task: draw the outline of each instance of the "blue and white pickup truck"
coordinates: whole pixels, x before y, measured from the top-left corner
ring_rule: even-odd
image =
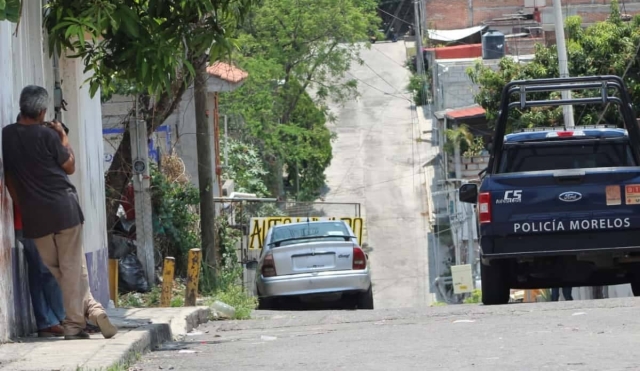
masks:
[[[499,117],[496,125],[490,160],[479,187],[475,184],[464,184],[459,190],[459,201],[476,204],[481,255],[482,300],[485,305],[504,304],[508,302],[511,287],[520,289],[571,286],[593,286],[631,283],[634,295],[640,296],[640,132],[629,96],[622,80],[615,76],[589,77],[518,81],[510,82],[503,90]],[[510,124],[508,109],[568,105],[587,107],[596,105],[604,109],[605,105],[617,106],[622,128],[608,125],[540,128],[504,135]],[[588,98],[548,100],[526,100],[528,95],[542,92],[599,89],[599,94],[585,94]]]

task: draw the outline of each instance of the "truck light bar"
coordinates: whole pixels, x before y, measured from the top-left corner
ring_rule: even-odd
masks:
[[[568,137],[581,136],[585,136],[585,134],[583,131],[579,130],[580,131],[555,131],[547,133],[546,137],[548,138],[557,137]]]
[[[513,133],[528,132],[552,131],[566,131],[567,129],[563,126],[557,126],[553,127],[538,127],[528,128],[513,130]],[[584,125],[576,126],[575,129],[587,130],[588,129],[615,129],[618,127],[614,125],[601,124],[603,125]]]

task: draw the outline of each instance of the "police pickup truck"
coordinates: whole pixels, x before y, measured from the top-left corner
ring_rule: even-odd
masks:
[[[506,304],[511,288],[525,289],[570,286],[594,286],[630,283],[635,296],[640,296],[640,132],[629,96],[622,80],[615,76],[591,77],[514,81],[507,84],[502,92],[501,105],[489,162],[479,185],[468,183],[459,188],[459,201],[476,204],[479,226],[482,298],[484,305]],[[539,128],[504,135],[512,124],[508,109],[526,110],[534,107],[562,105],[617,107],[620,125],[583,126]],[[527,100],[527,95],[561,91],[578,90],[593,92],[580,94],[584,98],[548,100]]]

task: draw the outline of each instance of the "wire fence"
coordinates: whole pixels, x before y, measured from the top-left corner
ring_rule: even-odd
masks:
[[[216,200],[216,210],[222,215],[226,217],[231,227],[240,231],[242,236],[237,248],[238,257],[245,268],[243,276],[243,285],[249,293],[253,293],[255,270],[246,268],[247,263],[258,259],[262,250],[263,241],[269,228],[276,224],[282,224],[300,221],[328,218],[334,218],[347,221],[362,242],[364,223],[361,217],[361,203],[315,202],[280,201],[272,199],[243,199],[221,198]]]

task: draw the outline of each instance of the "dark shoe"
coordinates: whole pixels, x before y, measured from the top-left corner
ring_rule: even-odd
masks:
[[[59,325],[55,325],[44,329],[38,330],[38,337],[42,338],[59,337],[64,336],[64,329]]]
[[[66,340],[77,340],[90,339],[90,335],[84,331],[80,331],[80,332],[74,335],[65,335],[64,338]]]
[[[96,318],[96,322],[104,338],[109,339],[116,335],[118,330],[116,326],[111,323],[106,313],[102,313]]]
[[[87,324],[84,330],[86,332],[90,334],[96,334],[101,333],[100,328],[91,324]]]

